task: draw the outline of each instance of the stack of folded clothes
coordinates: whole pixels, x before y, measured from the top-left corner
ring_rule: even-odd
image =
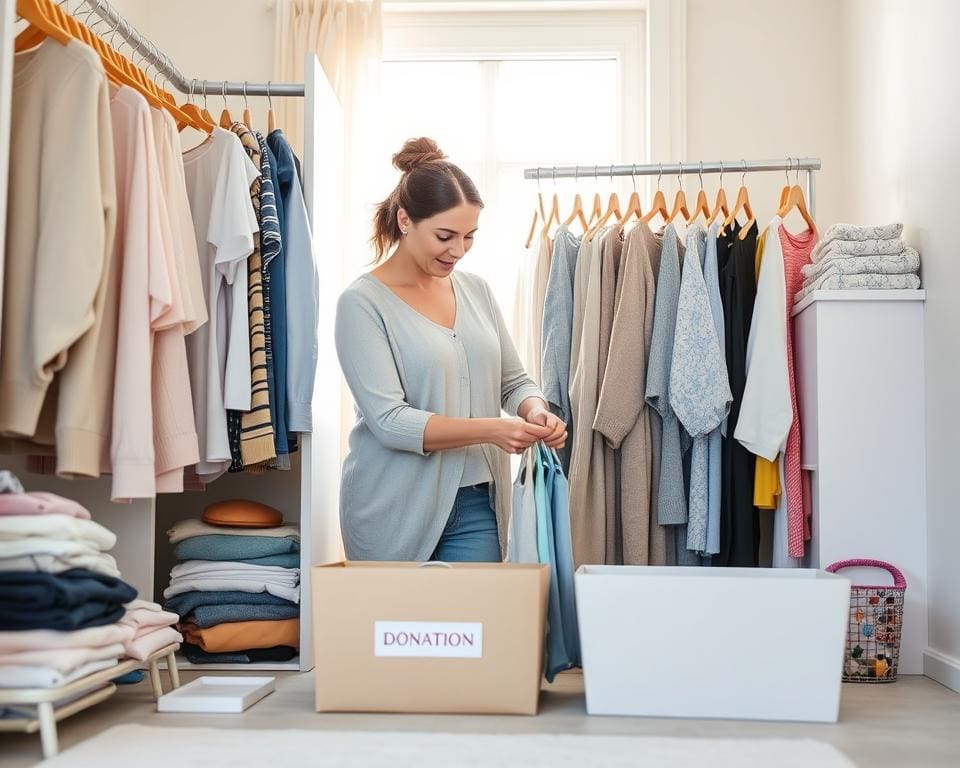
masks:
[[[846,224],[835,224],[828,229],[811,254],[811,264],[803,266],[804,286],[795,296],[797,303],[814,290],[873,289],[916,289],[920,287],[919,269],[920,259],[918,252],[905,244],[901,237],[903,226],[901,222],[877,226],[861,226]]]
[[[115,560],[106,552],[115,545],[116,535],[93,520],[86,509],[74,501],[46,493],[26,493],[10,473],[0,472],[0,685],[4,687],[57,687],[116,665],[126,656],[143,660],[152,653],[183,639],[173,626],[180,617],[162,610],[158,604],[137,600],[137,591],[119,578]]]
[[[181,616],[180,630],[186,638],[181,650],[191,663],[249,663],[265,661],[286,661],[296,657],[299,648],[300,538],[298,526],[283,524],[281,513],[265,505],[236,500],[217,503],[206,508],[202,520],[186,520],[179,522],[168,532],[178,563],[171,571],[170,585],[164,592],[165,608]]]

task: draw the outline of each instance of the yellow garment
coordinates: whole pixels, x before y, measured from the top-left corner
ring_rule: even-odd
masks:
[[[779,457],[771,462],[757,455],[756,459],[754,493],[754,506],[760,509],[775,510],[778,505],[778,501],[781,491],[779,477]],[[757,242],[755,261],[755,280],[758,280],[762,262],[765,239],[767,232],[766,228],[759,236]]]
[[[221,623],[212,627],[201,629],[194,624],[184,623],[180,628],[185,640],[199,647],[207,653],[244,651],[245,650],[270,648],[277,646],[299,647],[300,631],[299,619],[287,619],[283,620],[258,620]]]

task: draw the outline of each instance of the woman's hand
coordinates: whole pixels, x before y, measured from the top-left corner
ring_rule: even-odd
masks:
[[[514,417],[490,419],[491,427],[488,442],[492,443],[508,453],[519,454],[540,440],[543,440],[552,433],[552,429]]]
[[[549,434],[541,439],[550,449],[558,449],[563,447],[567,438],[566,425],[561,419],[540,404],[536,404],[525,413],[523,420],[549,430]]]

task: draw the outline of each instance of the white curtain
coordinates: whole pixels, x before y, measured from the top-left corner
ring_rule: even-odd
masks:
[[[278,0],[276,28],[274,78],[277,82],[304,82],[304,54],[316,53],[324,71],[343,107],[345,147],[344,166],[344,232],[342,253],[326,253],[321,245],[316,252],[325,258],[341,258],[339,273],[346,283],[350,281],[373,259],[368,243],[371,232],[372,204],[383,191],[370,188],[371,181],[380,177],[370,163],[375,156],[379,75],[382,52],[382,0]],[[304,131],[303,100],[290,98],[273,101],[278,123],[299,155],[303,157]],[[341,456],[346,454],[346,438],[354,420],[349,392],[343,387],[341,399]],[[318,370],[338,370],[337,360],[318,360]],[[322,243],[323,232],[314,234]]]

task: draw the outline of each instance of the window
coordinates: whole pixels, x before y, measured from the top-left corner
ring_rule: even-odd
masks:
[[[488,280],[506,316],[510,318],[516,279],[533,210],[537,183],[523,180],[523,168],[572,164],[597,166],[597,190],[603,193],[614,186],[602,177],[604,164],[643,161],[643,13],[608,13],[386,14],[381,89],[383,114],[378,167],[389,169],[390,156],[410,137],[429,135],[475,182],[486,204],[475,243],[463,266]],[[558,191],[562,209],[570,209],[574,184],[561,180],[554,185],[546,174],[540,184],[545,194]],[[385,194],[395,183],[397,175],[386,170],[377,187]],[[621,178],[615,186],[622,191],[630,191]]]

